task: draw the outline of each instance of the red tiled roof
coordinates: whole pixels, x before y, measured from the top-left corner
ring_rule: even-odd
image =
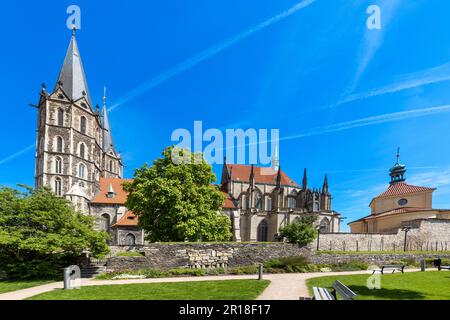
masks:
[[[254,174],[256,183],[265,184],[276,184],[277,172],[273,169],[269,167],[260,167],[254,166]],[[232,177],[230,178],[234,181],[238,181],[249,182],[249,179],[251,171],[251,165],[236,165],[228,164],[227,166],[229,173],[231,170]],[[297,183],[290,178],[281,170],[281,184],[296,187],[300,187]]]
[[[221,191],[224,195],[226,197],[225,200],[223,207],[223,208],[230,209],[235,209],[236,207],[231,197],[227,192]]]
[[[372,214],[359,219],[348,223],[349,224],[365,220],[369,220],[374,219],[381,217],[400,214],[417,212],[434,211],[438,212],[439,213],[445,211],[450,211],[450,210],[446,209],[421,208],[415,207],[404,207],[402,208],[398,208],[383,212],[376,214]]]
[[[390,185],[388,189],[378,196],[376,198],[380,197],[401,195],[413,193],[427,191],[434,191],[435,189],[436,188],[423,187],[411,185],[407,184],[403,182],[397,182],[399,183],[394,183]]]
[[[112,227],[114,228],[119,227],[137,227],[138,225],[138,217],[131,211],[129,211],[123,215]]]
[[[123,190],[122,183],[132,181],[127,179],[109,178],[100,178],[100,191],[96,194],[94,198],[91,202],[93,203],[106,204],[125,204],[127,199],[128,193]],[[108,198],[107,195],[111,184],[114,192],[115,192],[115,196],[111,198]]]

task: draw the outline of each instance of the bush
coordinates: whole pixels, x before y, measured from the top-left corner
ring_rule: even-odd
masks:
[[[293,256],[291,257],[284,257],[277,259],[273,259],[268,261],[264,263],[264,268],[271,270],[274,269],[282,269],[286,272],[288,273],[297,272],[303,272],[298,270],[303,270],[308,264],[307,258],[302,256]]]
[[[317,232],[313,225],[317,218],[316,216],[309,215],[307,216],[302,216],[297,222],[291,223],[284,227],[280,229],[281,236],[287,238],[288,242],[297,244],[301,246],[305,246],[312,242],[317,236]]]
[[[250,274],[257,274],[259,269],[258,266],[254,265],[250,265],[252,266],[244,266],[232,268],[229,272],[231,274],[237,275]]]
[[[329,266],[334,272],[348,271],[352,271],[367,270],[369,266],[367,263],[359,261],[349,261],[351,262],[336,264]]]
[[[143,275],[147,278],[158,278],[168,276],[168,273],[160,270],[158,269],[152,269],[151,268],[147,269],[139,270],[138,273],[139,274]]]
[[[212,268],[208,270],[208,274],[211,275],[217,275],[226,274],[227,272],[226,268],[225,268],[219,267],[221,268]]]
[[[86,250],[97,257],[110,251],[105,240],[109,237],[105,232],[94,231],[94,218],[75,211],[68,200],[56,196],[52,191],[45,189],[34,190],[28,187],[25,193],[9,188],[0,188],[0,272],[6,273],[7,277],[12,279],[49,278],[61,277],[63,268],[76,263]]]
[[[169,275],[174,276],[204,276],[207,274],[207,270],[205,269],[194,269],[182,268],[178,268],[176,269],[172,269],[168,271]]]

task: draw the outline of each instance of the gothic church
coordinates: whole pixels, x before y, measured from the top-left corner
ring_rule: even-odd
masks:
[[[56,84],[52,92],[48,92],[43,84],[38,105],[38,113],[35,178],[35,188],[46,187],[50,188],[58,195],[71,201],[76,209],[88,215],[96,217],[96,228],[109,232],[112,236],[111,244],[120,245],[137,245],[145,243],[144,233],[138,226],[138,217],[125,207],[127,196],[122,187],[123,180],[123,162],[120,154],[116,151],[109,122],[105,95],[101,112],[98,105],[94,107],[90,96],[74,29],[67,53]],[[316,214],[319,218],[318,223],[323,232],[339,232],[340,215],[331,209],[331,195],[328,190],[328,181],[326,176],[322,189],[309,189],[307,185],[306,169],[301,187],[288,177],[278,166],[278,159],[274,159],[274,166],[270,168],[224,164],[220,189],[224,194],[226,199],[222,212],[230,217],[233,241],[278,241],[279,228],[297,219],[303,214]]]

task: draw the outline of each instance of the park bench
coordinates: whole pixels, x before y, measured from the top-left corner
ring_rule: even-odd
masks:
[[[314,299],[315,300],[337,300],[337,294],[338,294],[345,300],[353,300],[357,295],[349,288],[339,281],[336,281],[333,285],[333,289],[334,289],[331,293],[325,288],[317,287],[313,287]]]
[[[442,269],[449,270],[450,270],[450,266],[444,266],[442,265],[442,261],[439,257],[439,259],[435,259],[434,262],[434,266],[438,268],[439,271],[444,270]]]
[[[375,269],[372,274],[376,274],[374,273],[379,272],[382,274],[384,274],[385,270],[392,270],[392,273],[396,272],[394,271],[399,271],[403,273],[404,273],[404,271],[405,265],[384,265],[380,268],[382,269]]]

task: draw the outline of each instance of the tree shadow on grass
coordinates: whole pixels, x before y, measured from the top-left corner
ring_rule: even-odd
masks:
[[[398,289],[388,289],[384,288],[378,289],[369,289],[365,286],[351,285],[353,286],[349,286],[358,296],[373,297],[376,299],[401,300],[421,300],[425,298],[425,295],[419,292],[410,290]]]

